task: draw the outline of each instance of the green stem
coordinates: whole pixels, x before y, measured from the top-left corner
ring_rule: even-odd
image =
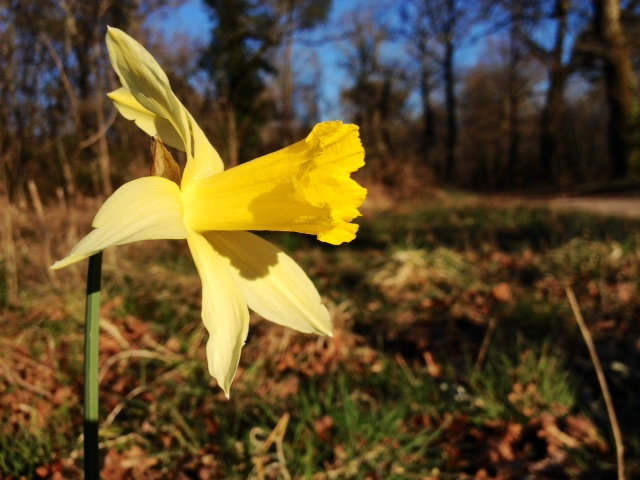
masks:
[[[85,328],[85,375],[84,398],[84,467],[86,480],[99,480],[100,473],[99,458],[98,420],[99,366],[99,336],[102,251],[89,258],[87,282],[86,319]]]

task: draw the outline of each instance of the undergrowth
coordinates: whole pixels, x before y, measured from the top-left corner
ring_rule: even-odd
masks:
[[[640,475],[639,329],[637,324],[640,253],[639,222],[577,213],[561,213],[538,207],[434,203],[403,212],[387,212],[363,219],[358,238],[350,245],[337,248],[318,244],[313,238],[292,234],[264,235],[284,247],[309,273],[331,310],[336,331],[333,339],[304,336],[254,317],[229,401],[207,373],[204,351],[207,336],[200,320],[200,285],[187,249],[182,242],[157,242],[119,247],[105,256],[102,316],[100,406],[103,478],[444,478],[612,478],[615,474],[614,448],[596,376],[566,299],[565,288],[572,285],[598,347],[622,423],[629,476]],[[21,253],[19,304],[7,305],[6,286],[0,282],[2,344],[0,350],[0,478],[80,478],[82,465],[81,421],[84,265],[60,272],[50,281],[40,257],[41,247],[32,235],[21,236],[18,221],[16,245]],[[67,253],[65,221],[50,214],[52,236],[57,258]]]

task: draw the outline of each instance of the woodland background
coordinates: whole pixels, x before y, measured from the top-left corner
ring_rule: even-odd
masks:
[[[114,0],[95,2],[64,0],[29,2],[2,0],[0,7],[0,154],[4,189],[13,203],[25,198],[27,181],[32,178],[44,197],[107,194],[124,181],[138,176],[148,163],[148,140],[117,115],[105,94],[119,86],[109,65],[104,39],[107,24],[122,28],[146,45],[170,76],[174,90],[192,112],[230,167],[304,137],[316,121],[327,120],[326,85],[340,88],[340,109],[333,105],[332,114],[360,125],[368,162],[366,173],[371,180],[407,192],[403,181],[419,179],[418,185],[443,184],[479,190],[554,189],[610,181],[624,185],[640,173],[640,107],[638,92],[640,2],[632,0],[485,0],[474,2],[448,0],[366,1],[332,15],[331,0],[208,0],[203,3],[210,16],[209,44],[197,45],[185,35],[163,36],[158,23],[149,25],[146,19],[179,4],[177,0]],[[321,67],[315,48],[321,44],[335,49],[338,64],[329,69]]]
[[[150,138],[117,113],[104,94],[119,86],[108,60],[104,40],[107,25],[122,28],[147,47],[168,74],[174,89],[230,167],[305,137],[315,122],[338,118],[360,124],[367,165],[355,175],[369,190],[356,240],[336,248],[295,233],[264,234],[294,258],[317,285],[334,323],[334,338],[299,334],[252,315],[250,331],[229,401],[206,370],[200,282],[185,242],[156,241],[121,246],[105,251],[100,328],[100,450],[103,479],[269,478],[356,479],[605,479],[640,478],[640,204],[637,198],[640,173],[640,104],[637,75],[640,64],[640,0],[423,0],[339,2],[311,0],[206,0],[210,33],[201,41],[180,33],[196,27],[190,24],[169,28],[176,0],[0,0],[0,239],[0,478],[83,478],[82,421],[85,263],[54,272],[48,268],[90,230],[91,220],[107,195],[126,181],[148,174]],[[573,291],[598,351],[620,424],[618,439],[590,356],[566,296]],[[557,197],[556,193],[604,193],[600,195]]]

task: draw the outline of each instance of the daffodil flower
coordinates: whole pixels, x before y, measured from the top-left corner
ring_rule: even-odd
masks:
[[[94,229],[74,247],[69,255],[51,267],[58,270],[112,246],[150,239],[186,239],[202,282],[202,318],[209,335],[206,350],[209,371],[228,396],[249,327],[249,308],[268,320],[307,333],[331,335],[332,329],[329,314],[312,282],[297,264],[277,247],[246,230],[292,231],[316,235],[320,241],[337,244],[353,240],[358,227],[350,222],[359,214],[358,208],[365,199],[366,190],[349,176],[364,164],[364,153],[356,126],[335,121],[318,124],[305,139],[281,150],[225,171],[222,160],[193,118],[172,91],[167,76],[147,50],[121,30],[108,28],[107,44],[111,62],[123,86],[109,95],[121,114],[150,135],[186,154],[186,164],[181,176],[148,176],[125,183],[102,205],[93,222]]]

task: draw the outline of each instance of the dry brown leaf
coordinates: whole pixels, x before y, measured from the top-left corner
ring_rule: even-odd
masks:
[[[513,422],[491,421],[493,422],[486,422],[486,426],[492,429],[493,433],[488,436],[485,440],[489,449],[488,456],[491,463],[512,462],[517,458],[517,444],[522,440],[523,428],[521,424]]]
[[[156,458],[149,456],[144,449],[137,445],[134,445],[124,452],[121,462],[122,467],[128,470],[133,470],[135,477],[140,478],[145,471],[158,464],[159,460]]]
[[[115,297],[107,301],[101,306],[100,311],[101,316],[110,317],[113,310],[121,308],[124,303],[124,296],[115,296]]]
[[[587,418],[581,415],[570,415],[565,420],[567,434],[574,438],[577,438],[581,439],[582,443],[588,445],[601,451],[606,452],[609,450],[607,442],[602,437],[597,427]]]
[[[331,437],[332,431],[335,425],[334,421],[330,416],[326,415],[314,421],[314,428],[316,432],[317,436],[322,442],[327,443],[331,442]]]
[[[149,332],[150,328],[150,323],[145,322],[134,316],[126,316],[125,322],[127,329],[131,336],[136,339],[140,338]]]
[[[177,338],[178,337],[172,336],[166,341],[165,346],[167,349],[175,353],[179,352],[182,346],[182,341]]]
[[[296,370],[296,360],[294,356],[291,352],[286,352],[281,358],[276,368],[279,373],[282,373],[289,370]]]
[[[555,456],[561,455],[564,448],[577,448],[580,442],[568,435],[559,428],[557,423],[557,419],[550,414],[546,413],[537,418],[535,423],[539,422],[540,426],[540,429],[537,434],[538,437],[547,441],[547,450],[550,455]]]
[[[431,376],[435,378],[439,378],[442,374],[443,369],[442,365],[436,362],[431,352],[426,351],[422,353],[427,366],[427,371]]]
[[[52,474],[51,473],[48,467],[45,466],[41,466],[37,468],[35,472],[39,477],[44,478],[48,477]]]
[[[492,291],[492,295],[499,301],[505,303],[509,302],[513,300],[513,294],[512,287],[508,283],[502,282],[493,287]]]
[[[107,453],[104,458],[104,465],[100,475],[103,480],[118,480],[126,477],[127,470],[121,465],[121,460],[123,455],[119,454],[115,449],[110,449]]]
[[[625,304],[629,304],[635,299],[636,295],[636,291],[635,284],[627,282],[628,283],[619,283],[617,286],[617,292],[618,300]]]
[[[598,298],[600,295],[600,290],[596,281],[592,280],[587,283],[587,290],[590,297],[594,298]]]
[[[52,399],[55,405],[59,406],[70,401],[75,399],[75,395],[71,386],[62,386],[57,389],[54,393]]]

